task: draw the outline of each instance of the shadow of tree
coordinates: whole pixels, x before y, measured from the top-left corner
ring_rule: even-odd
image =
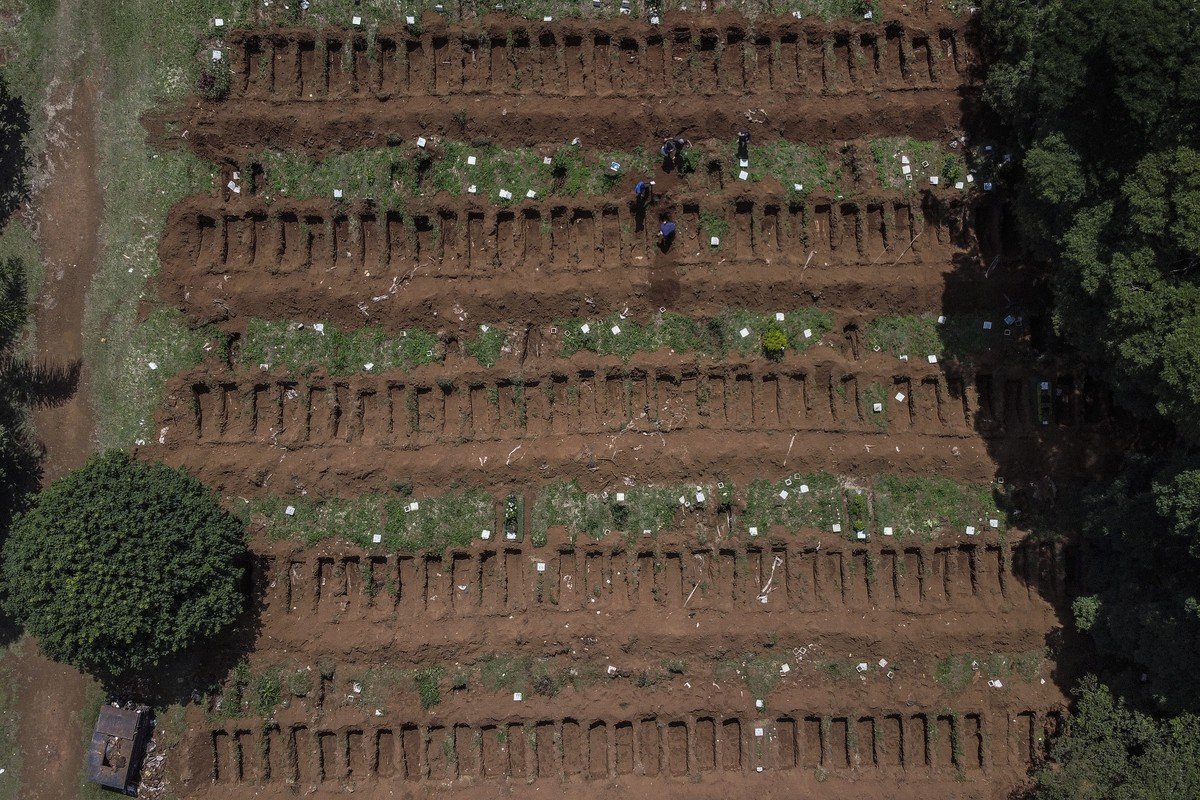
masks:
[[[28,194],[28,163],[23,142],[30,129],[28,112],[21,98],[12,95],[5,80],[0,75],[0,229],[4,226],[11,215]]]

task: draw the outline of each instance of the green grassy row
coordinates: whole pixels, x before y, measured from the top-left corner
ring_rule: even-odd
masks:
[[[1006,321],[1008,313],[1001,311],[988,318],[976,314],[945,316],[940,323],[938,315],[930,314],[876,318],[865,327],[866,344],[870,349],[897,357],[906,355],[913,361],[923,360],[929,355],[968,360],[990,351],[999,350],[1017,354],[1028,348],[1024,320],[1014,322],[1010,326]],[[992,323],[990,328],[984,328],[986,322]]]
[[[803,351],[820,340],[832,327],[832,317],[816,307],[787,312],[781,322],[772,314],[762,314],[742,309],[730,309],[715,318],[700,320],[669,312],[656,315],[645,325],[615,314],[601,322],[575,319],[559,321],[565,358],[582,351],[625,358],[666,348],[679,352],[720,358],[731,351],[747,355],[764,352],[764,338],[771,330],[780,332],[784,349]],[[410,368],[443,361],[447,352],[444,342],[434,333],[417,328],[394,335],[370,326],[346,331],[329,324],[321,325],[251,319],[237,357],[244,367],[283,367],[298,373],[321,367],[336,375]],[[463,341],[463,352],[486,367],[494,366],[511,346],[511,334],[498,327],[481,325],[476,333]],[[197,363],[206,341],[217,338],[216,331],[192,333],[176,347],[167,349],[180,358],[166,361],[160,370],[169,374]],[[160,323],[175,331],[173,316],[164,312]],[[145,369],[146,354],[140,350],[134,355]]]
[[[504,501],[481,490],[462,490],[431,497],[413,497],[405,485],[394,496],[372,495],[355,499],[275,496],[237,503],[236,509],[245,519],[263,524],[270,538],[295,540],[309,546],[325,539],[342,539],[369,549],[410,552],[468,546],[488,530],[494,542],[508,528],[518,541],[528,537],[534,546],[545,545],[551,528],[562,527],[572,541],[581,538],[600,539],[615,531],[629,540],[682,530],[693,532],[701,542],[714,539],[718,522],[733,536],[767,535],[775,525],[790,531],[813,529],[829,532],[839,525],[841,535],[854,540],[857,531],[930,540],[941,534],[963,532],[969,525],[982,534],[995,519],[1001,531],[1007,526],[1005,513],[997,509],[990,487],[958,484],[944,478],[882,475],[858,488],[829,473],[794,474],[778,481],[754,480],[741,492],[729,481],[699,484],[624,486],[598,493],[585,491],[575,482],[558,482],[542,487],[533,497],[528,532],[524,523],[524,499],[515,495],[511,512],[502,511]]]
[[[998,679],[1004,684],[1017,679],[1031,684],[1041,678],[1049,655],[1045,648],[1021,653],[994,653],[984,656],[970,654],[952,655],[937,661],[933,671],[936,682],[952,695],[958,693],[975,683]]]
[[[551,154],[524,147],[503,148],[488,144],[469,144],[458,140],[428,137],[423,148],[415,140],[404,145],[348,151],[317,160],[296,153],[267,150],[254,157],[263,166],[264,177],[258,191],[268,202],[281,195],[295,199],[332,198],[335,190],[342,190],[344,199],[370,198],[384,208],[401,208],[408,199],[447,193],[455,197],[470,194],[469,187],[475,186],[475,196],[500,205],[523,202],[529,190],[539,196],[601,196],[617,191],[631,191],[636,178],[654,175],[660,156],[639,146],[631,151],[592,150],[566,144]],[[840,182],[841,166],[831,167],[829,149],[778,140],[766,144],[750,146],[746,180],[755,183],[771,177],[795,198],[819,187],[832,192]],[[683,174],[720,172],[727,181],[736,182],[741,171],[734,141],[713,151],[696,144],[685,150]],[[460,124],[469,123],[469,111],[460,110]],[[502,188],[512,193],[512,199],[501,199],[498,193]],[[610,169],[613,162],[619,165],[618,172]]]
[[[764,337],[772,331],[780,331],[786,339],[786,349],[803,351],[819,341],[833,326],[833,319],[826,311],[813,307],[784,312],[782,321],[774,314],[765,314],[742,309],[728,309],[715,318],[699,320],[672,312],[660,313],[644,324],[614,314],[601,321],[574,319],[559,322],[563,340],[563,355],[568,357],[582,350],[604,355],[616,355],[626,360],[637,352],[652,352],[665,348],[678,352],[720,357],[732,351],[746,355],[764,352]]]
[[[341,189],[345,199],[370,198],[383,208],[402,208],[408,199],[447,193],[453,196],[469,195],[473,185],[477,197],[499,205],[523,202],[531,190],[539,197],[550,196],[604,195],[628,184],[631,192],[635,177],[653,174],[657,160],[642,147],[629,152],[584,150],[567,144],[552,154],[542,154],[529,147],[508,148],[430,137],[423,149],[414,140],[406,145],[345,152],[317,160],[292,152],[266,151],[256,156],[265,173],[259,192],[268,202],[278,195],[297,199],[332,198],[334,190]],[[501,188],[512,193],[511,199],[503,199],[498,194]],[[461,110],[461,121],[467,123],[467,110]],[[614,161],[621,166],[615,172],[609,167]]]
[[[271,367],[282,366],[297,372],[321,366],[336,375],[352,374],[370,370],[409,369],[444,359],[444,347],[435,334],[419,329],[407,331],[396,337],[376,328],[361,328],[345,332],[329,324],[321,331],[311,325],[254,319],[249,322],[245,342],[239,355],[242,365],[249,367],[265,364]]]
[[[403,21],[407,15],[417,16],[415,30],[421,30],[423,13],[440,11],[449,22],[476,20],[497,10],[497,3],[490,0],[407,0],[402,5],[394,0],[322,0],[312,3],[307,11],[301,12],[298,3],[278,2],[271,8],[262,7],[257,17],[248,13],[249,0],[232,0],[225,15],[228,24],[296,24],[320,28],[331,26],[349,28],[355,15],[362,18],[362,27],[369,32],[379,25]],[[647,19],[657,11],[680,11],[701,12],[734,11],[753,19],[798,11],[807,17],[860,19],[869,10],[876,21],[882,20],[880,0],[725,0],[704,6],[688,0],[635,0],[629,4],[628,18]],[[499,0],[505,14],[539,21],[545,17],[562,18],[612,19],[621,17],[621,3],[617,0],[602,0],[600,6],[577,0]]]
[[[241,500],[234,510],[249,520],[262,522],[270,538],[297,540],[309,545],[328,538],[342,539],[366,548],[379,548],[396,551],[444,550],[449,547],[464,547],[480,537],[483,530],[491,530],[496,537],[496,504],[491,496],[480,490],[466,490],[433,497],[414,498],[402,492],[395,496],[368,496],[355,499],[272,496],[247,502]]]

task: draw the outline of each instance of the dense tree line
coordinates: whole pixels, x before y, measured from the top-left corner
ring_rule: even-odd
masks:
[[[1200,746],[1200,679],[1195,670],[1200,650],[1200,321],[1200,30],[1192,4],[1174,0],[985,0],[980,13],[989,68],[984,97],[1022,157],[1014,189],[1020,235],[1030,257],[1048,266],[1053,288],[1055,329],[1110,386],[1118,403],[1148,427],[1163,427],[1162,447],[1128,456],[1116,481],[1090,494],[1084,528],[1093,545],[1109,557],[1091,559],[1084,594],[1074,602],[1076,626],[1094,645],[1097,672],[1112,688],[1091,683],[1081,686],[1076,717],[1040,781],[1038,795],[1047,798],[1166,798],[1199,796]]]

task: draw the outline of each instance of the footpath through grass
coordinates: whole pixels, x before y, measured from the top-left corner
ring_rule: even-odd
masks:
[[[128,0],[117,9],[105,3],[87,3],[78,9],[100,50],[92,60],[104,65],[103,103],[98,105],[100,141],[99,176],[105,199],[103,260],[89,293],[85,323],[85,357],[93,367],[93,397],[98,441],[101,447],[125,447],[137,439],[149,439],[153,410],[159,404],[166,379],[175,372],[197,364],[204,356],[204,333],[189,330],[175,311],[160,310],[139,324],[137,301],[148,298],[147,280],[158,272],[157,248],[170,206],[187,195],[209,190],[217,169],[184,149],[160,152],[148,148],[140,116],[160,103],[181,99],[193,89],[197,66],[195,59],[197,44],[213,16],[233,17],[248,12],[249,4],[215,0]]]

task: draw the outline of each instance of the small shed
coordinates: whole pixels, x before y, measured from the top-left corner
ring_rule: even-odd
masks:
[[[102,786],[124,792],[136,776],[136,769],[141,757],[147,725],[146,712],[144,708],[127,709],[105,704],[101,709],[93,734],[88,756],[88,778]]]

